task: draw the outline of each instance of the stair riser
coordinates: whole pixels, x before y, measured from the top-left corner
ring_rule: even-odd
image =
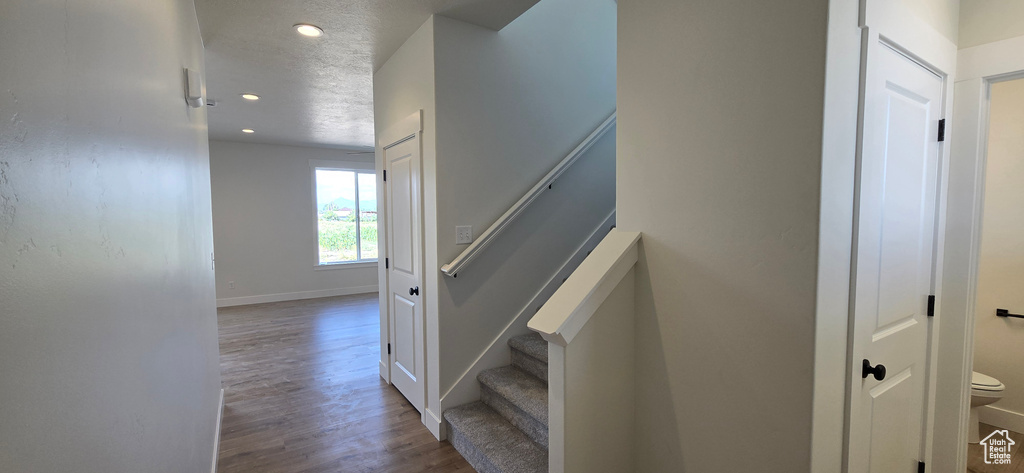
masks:
[[[511,359],[513,365],[541,379],[546,383],[548,380],[548,364],[517,349],[513,348],[511,351]]]
[[[447,426],[447,439],[452,445],[475,470],[479,473],[503,473],[500,469],[488,461],[485,455],[457,429],[449,423]]]
[[[545,448],[548,448],[548,426],[533,417],[496,392],[485,385],[481,385],[481,400],[522,431],[532,440]]]

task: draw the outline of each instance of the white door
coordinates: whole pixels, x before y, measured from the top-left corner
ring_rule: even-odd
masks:
[[[383,148],[386,182],[388,262],[386,271],[391,350],[391,381],[405,396],[416,409],[422,412],[424,396],[424,375],[423,343],[424,323],[422,301],[421,217],[420,196],[420,155],[418,134]]]
[[[936,228],[938,166],[940,153],[937,135],[942,96],[943,79],[880,41],[869,44],[865,83],[863,131],[854,255],[853,323],[850,391],[848,471],[852,473],[914,473],[923,459],[930,323],[927,312],[934,281],[934,240]]]

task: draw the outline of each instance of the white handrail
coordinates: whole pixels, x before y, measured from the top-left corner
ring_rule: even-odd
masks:
[[[442,266],[441,271],[446,275],[454,277],[474,258],[485,248],[543,192],[590,148],[616,124],[616,112],[613,113],[520,199],[488,228],[468,247],[451,262]]]
[[[528,328],[540,333],[546,341],[562,346],[567,346],[582,328],[638,260],[639,254],[637,244],[641,237],[640,232],[630,232],[613,229],[580,265],[541,308],[528,323]]]

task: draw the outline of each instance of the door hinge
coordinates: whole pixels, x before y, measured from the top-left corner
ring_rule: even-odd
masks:
[[[387,270],[389,267],[389,259],[387,258],[385,258],[385,266]]]
[[[926,469],[926,467],[925,462],[919,462],[918,465],[918,470],[917,468],[918,473],[925,473]]]
[[[387,182],[387,174],[385,169],[383,172],[383,181]]]
[[[940,119],[938,125],[938,135],[937,140],[938,142],[942,142],[944,141],[946,120],[944,119]]]
[[[387,345],[387,352],[389,356],[391,353],[391,345],[389,342]]]
[[[935,306],[936,300],[935,295],[929,295],[927,303],[927,317],[934,317],[935,313]]]

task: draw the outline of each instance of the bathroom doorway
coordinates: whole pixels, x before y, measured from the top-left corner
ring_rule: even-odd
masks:
[[[999,157],[997,147],[1006,146],[1006,131],[1015,128],[1024,135],[1024,128],[1011,123],[1003,108],[1023,108],[1008,102],[1002,97],[1024,87],[1018,79],[1024,79],[1024,57],[1018,53],[1024,46],[1024,36],[959,50],[951,130],[951,158],[944,174],[948,177],[945,221],[941,224],[944,247],[941,292],[938,297],[938,325],[935,410],[932,452],[934,471],[963,472],[969,469],[968,437],[972,430],[971,409],[972,380],[996,392],[994,402],[984,407],[976,406],[973,410],[987,431],[978,431],[982,440],[996,428],[1024,433],[1024,405],[1007,396],[1024,399],[1024,379],[1006,371],[1020,347],[1003,347],[1007,338],[1024,337],[1024,319],[998,317],[995,309],[1006,309],[1008,314],[1022,314],[1021,301],[998,295],[998,285],[1022,285],[999,277],[995,271],[1016,264],[1024,272],[1024,264],[1011,262],[1015,258],[1002,242],[988,242],[1004,231],[999,226],[1023,220],[1021,212],[1009,211],[1007,218],[997,217],[985,208],[1024,208],[1023,204],[1008,202],[1016,197],[1002,189],[1005,185],[1017,186],[1024,177],[1024,170],[1016,182],[1012,182],[1011,169],[1021,168],[1021,145],[1016,145],[1017,157],[1009,160]],[[1024,463],[1023,458],[1013,459],[1012,471]],[[1001,142],[993,144],[993,155],[989,157],[990,137]],[[1012,251],[1021,251],[1022,245],[1018,242]],[[976,378],[974,371],[989,376]],[[1015,454],[1022,444],[1012,448]],[[995,276],[995,286],[988,283]],[[995,290],[990,297],[985,292]],[[1000,360],[1007,364],[993,364]]]
[[[989,91],[989,115],[981,211],[980,242],[974,309],[974,331],[973,368],[971,388],[971,410],[968,428],[969,442],[976,444],[998,430],[1007,429],[1013,432],[1024,432],[1024,312],[1024,78],[991,83]],[[976,461],[984,449],[972,447],[969,451],[969,468]]]

